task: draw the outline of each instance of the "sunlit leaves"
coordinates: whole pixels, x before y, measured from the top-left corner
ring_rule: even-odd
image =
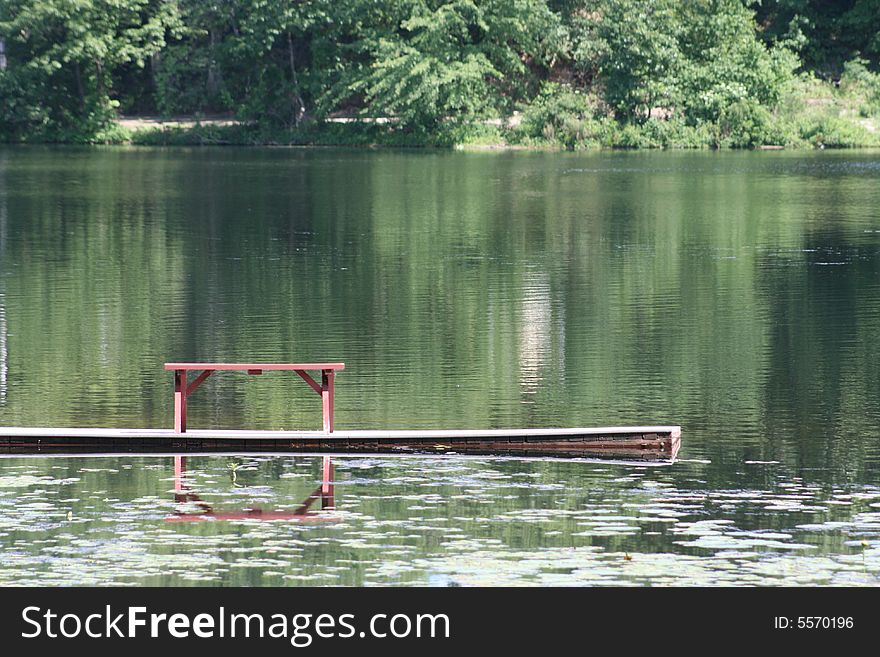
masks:
[[[0,89],[9,100],[9,104],[0,105],[0,134],[11,136],[33,133],[60,138],[74,130],[89,134],[106,125],[113,118],[113,109],[118,103],[111,98],[113,72],[121,65],[132,64],[142,68],[147,59],[161,50],[166,44],[166,35],[176,32],[180,26],[177,4],[172,0],[10,0],[0,5],[0,37],[6,41],[9,62],[0,79]]]

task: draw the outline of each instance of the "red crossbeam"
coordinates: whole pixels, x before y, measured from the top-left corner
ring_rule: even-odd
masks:
[[[191,395],[199,386],[206,379],[212,374],[214,370],[205,370],[187,387],[186,392],[187,396]]]
[[[306,372],[300,369],[301,370],[294,370],[296,374],[300,376],[308,385],[320,395],[322,392],[321,386]]]
[[[201,370],[205,369],[220,370],[236,370],[245,371],[250,369],[269,370],[294,370],[298,369],[305,370],[343,370],[346,366],[341,362],[296,363],[214,363],[170,362],[164,364],[164,370]]]

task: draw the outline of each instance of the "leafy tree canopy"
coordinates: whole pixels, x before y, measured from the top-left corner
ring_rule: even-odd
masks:
[[[663,134],[662,120],[697,129],[737,120],[758,127],[773,113],[801,69],[839,77],[854,61],[871,77],[880,57],[880,0],[849,0],[838,3],[811,0],[355,0],[5,0],[0,3],[0,31],[6,66],[0,69],[0,133],[3,138],[65,139],[100,135],[120,112],[173,114],[228,113],[250,123],[291,131],[337,116],[387,120],[391,130],[407,134],[439,134],[537,104],[529,119],[530,133],[543,133],[534,123],[541,116],[554,116],[552,130],[563,126],[562,108],[579,106],[572,119],[606,127],[612,114],[621,125],[639,124]],[[873,99],[858,110],[871,113]]]

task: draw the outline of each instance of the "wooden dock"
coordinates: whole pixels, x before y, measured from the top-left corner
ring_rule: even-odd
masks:
[[[631,427],[464,430],[357,430],[325,432],[319,431],[217,430],[195,429],[181,433],[168,429],[78,428],[0,427],[0,453],[140,453],[237,452],[311,453],[440,454],[499,454],[535,456],[631,458],[650,460],[674,460],[680,445],[681,429],[677,426],[637,426]]]

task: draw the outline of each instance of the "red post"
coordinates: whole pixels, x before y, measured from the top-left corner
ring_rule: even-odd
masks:
[[[334,393],[334,370],[322,370],[322,383],[321,390],[323,409],[323,428],[325,432],[329,433],[333,432]]]
[[[322,505],[322,509],[334,507],[334,489],[333,485],[335,470],[331,457],[323,456],[322,473],[321,497]]]
[[[174,418],[174,427],[175,433],[184,433],[186,430],[186,408],[187,386],[187,370],[175,370],[175,375]]]
[[[186,456],[178,455],[174,457],[175,492],[178,492],[182,490],[182,478],[186,472]]]
[[[174,478],[175,500],[178,502],[186,502],[185,488],[182,479],[186,472],[186,457],[184,456],[178,455],[174,457]]]

